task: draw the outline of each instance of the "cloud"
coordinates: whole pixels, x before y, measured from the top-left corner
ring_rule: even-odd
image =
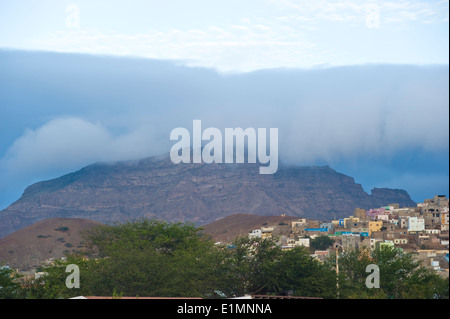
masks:
[[[246,72],[259,69],[293,65],[306,66],[317,63],[313,59],[315,45],[301,32],[275,24],[250,23],[245,21],[241,24],[230,24],[225,27],[209,26],[204,29],[172,29],[165,31],[152,30],[147,32],[134,34],[119,33],[88,29],[64,30],[56,32],[53,36],[36,41],[37,46],[43,50],[59,52],[76,52],[94,54],[112,54],[122,56],[136,56],[159,59],[184,60],[187,65],[214,68],[224,72]],[[273,56],[279,57],[274,61]]]
[[[0,164],[1,188],[22,189],[35,181],[57,177],[98,161],[126,160],[167,153],[173,144],[169,139],[171,130],[180,126],[192,131],[192,120],[201,119],[203,127],[231,128],[240,127],[268,128],[276,126],[279,130],[279,154],[281,163],[301,165],[333,164],[348,161],[359,162],[361,158],[371,158],[365,168],[389,166],[392,158],[405,155],[404,163],[415,163],[417,155],[438,154],[448,158],[449,126],[448,66],[371,65],[333,68],[299,69],[276,69],[240,74],[222,75],[206,69],[185,67],[166,61],[35,52],[0,52],[0,61],[7,61],[0,74],[0,87],[5,88],[0,97],[0,132],[2,143]],[[422,167],[433,164],[424,161],[418,164]],[[431,173],[435,173],[440,167],[431,167]],[[412,165],[409,170],[418,169]]]
[[[412,102],[408,105],[391,105],[385,109],[380,108],[377,101],[372,101],[356,96],[346,101],[345,108],[339,104],[334,106],[314,104],[303,108],[291,115],[292,120],[287,130],[288,136],[284,136],[286,143],[283,148],[286,152],[286,156],[293,161],[308,163],[313,163],[319,160],[331,163],[340,159],[349,159],[367,154],[376,157],[382,157],[388,160],[391,155],[418,148],[426,152],[445,151],[448,147],[448,121],[444,118],[449,114],[439,108],[439,110],[432,106],[427,110],[423,109],[423,104]],[[412,92],[411,96],[418,96]]]
[[[127,76],[119,72],[123,80],[108,82],[100,79],[99,93],[104,91],[103,85],[118,88],[110,97],[101,96],[98,102],[108,105],[118,97],[130,102],[103,114],[94,121],[75,117],[61,117],[48,121],[34,130],[28,130],[9,147],[2,161],[3,165],[11,172],[23,174],[38,170],[45,171],[60,167],[67,170],[98,161],[138,158],[166,152],[170,143],[168,139],[170,130],[181,125],[191,129],[193,119],[202,119],[204,127],[278,127],[280,132],[280,152],[285,162],[303,164],[324,161],[328,162],[368,154],[375,156],[419,148],[431,152],[449,150],[447,94],[439,77],[435,77],[431,68],[385,67],[336,68],[310,71],[270,71],[241,76],[218,77],[212,74],[201,75],[201,71],[185,69],[185,74],[167,70],[168,79],[177,77],[185,86],[190,79],[190,88],[174,83],[167,93],[143,88],[136,91],[132,84],[125,86]],[[154,75],[148,74],[136,83],[154,82]],[[117,121],[124,128],[120,134],[113,127]],[[215,83],[206,94],[202,92],[209,82]],[[91,90],[87,74],[85,80],[79,79],[78,83],[84,83]],[[389,80],[384,79],[383,68],[393,78]],[[140,96],[134,105],[129,99]],[[178,101],[171,100],[171,95],[178,96]],[[156,94],[162,95],[155,103],[154,98]],[[303,84],[294,89],[296,81]],[[125,110],[127,116],[117,116]],[[359,82],[362,75],[367,78]],[[196,105],[186,109],[185,105]]]
[[[106,158],[117,159],[141,155],[155,149],[164,150],[171,129],[178,126],[191,126],[194,119],[201,119],[206,126],[225,127],[279,127],[280,143],[287,156],[299,163],[357,154],[378,154],[416,148],[426,151],[447,151],[449,142],[448,66],[425,67],[411,66],[377,65],[301,70],[270,70],[223,76],[209,70],[176,66],[172,63],[145,59],[111,58],[77,55],[33,53],[12,59],[13,53],[3,55],[9,66],[0,77],[0,84],[6,89],[0,101],[8,110],[3,117],[21,127],[36,127],[13,140],[5,157],[8,161],[24,167],[33,166],[30,161],[44,164],[54,158],[57,162],[60,155],[68,156],[64,163],[79,162],[81,155],[87,162]],[[39,108],[40,121],[30,125],[28,117],[19,116]],[[17,82],[10,81],[11,74],[18,74],[19,69],[23,77]],[[28,89],[24,91],[17,83],[26,83]],[[34,74],[42,74],[37,82]],[[23,70],[22,65],[34,65]],[[66,114],[80,114],[70,117]]]
[[[436,24],[448,22],[448,1],[427,1],[413,0],[391,1],[387,0],[373,1],[347,0],[320,0],[316,1],[300,0],[271,0],[270,2],[281,12],[289,12],[290,20],[299,19],[303,21],[307,21],[312,24],[318,24],[324,21],[330,21],[348,24],[356,24],[364,25],[368,17],[374,13],[378,15],[382,26],[400,25],[404,26],[409,22],[415,22],[427,24],[431,23]]]
[[[409,40],[410,36],[397,34],[393,31],[410,29],[419,25],[437,25],[448,22],[448,1],[361,1],[357,0],[311,1],[278,0],[265,3],[261,13],[255,16],[228,20],[219,19],[215,24],[201,24],[194,27],[181,25],[169,28],[153,27],[142,32],[133,33],[120,30],[94,28],[62,29],[36,36],[27,46],[41,50],[60,52],[71,52],[152,58],[184,61],[186,65],[213,68],[223,72],[247,72],[262,69],[285,67],[295,67],[306,68],[323,64],[344,65],[368,62],[394,62],[405,61],[413,63],[432,60],[427,56],[414,56],[409,50],[418,50],[416,41]],[[397,46],[399,51],[386,57],[383,48],[395,36],[402,45]],[[375,50],[359,48],[359,43],[370,40]],[[430,39],[421,39],[425,46],[437,42]],[[373,35],[369,29],[380,29],[384,34]],[[336,38],[341,40],[335,44]]]
[[[90,122],[80,118],[68,117],[51,120],[35,130],[28,130],[12,144],[0,162],[1,169],[9,176],[19,178],[24,176],[45,174],[54,171],[70,171],[98,161],[111,161],[141,158],[155,154],[154,134],[150,128],[139,128],[126,134],[115,136],[101,124]]]

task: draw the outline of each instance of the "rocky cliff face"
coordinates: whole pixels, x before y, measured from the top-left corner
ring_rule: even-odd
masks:
[[[78,171],[55,179],[34,184],[27,188],[21,198],[0,213],[0,237],[43,219],[57,217],[85,218],[105,223],[121,222],[141,218],[159,218],[169,221],[193,222],[197,224],[205,224],[236,213],[245,213],[261,215],[277,215],[282,214],[324,220],[351,215],[355,208],[373,208],[395,202],[403,206],[416,206],[404,190],[374,189],[370,196],[351,177],[341,174],[328,167],[280,167],[275,175],[259,175],[259,164],[173,164],[168,157],[149,158],[137,161],[131,161],[90,165]]]

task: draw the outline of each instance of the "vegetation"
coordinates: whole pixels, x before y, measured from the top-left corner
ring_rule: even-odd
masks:
[[[330,237],[322,235],[310,240],[310,247],[314,250],[325,250],[331,246],[334,242]]]
[[[6,266],[0,264],[0,298],[3,299],[24,298],[23,291],[20,286],[16,281],[17,277],[13,270]]]
[[[290,295],[311,297],[334,298],[338,296],[334,258],[324,263],[313,259],[305,248],[299,247],[286,251],[269,239],[259,239],[237,238],[232,245],[215,246],[212,240],[202,235],[194,225],[177,223],[173,224],[155,220],[144,220],[136,222],[109,226],[98,226],[85,233],[85,242],[91,249],[88,255],[70,254],[65,261],[57,261],[55,265],[41,269],[48,274],[21,287],[17,284],[12,271],[6,268],[0,268],[0,298],[65,298],[80,295],[112,296],[117,299],[123,296],[155,296],[219,298],[255,294]],[[373,252],[364,250],[348,251],[339,257],[339,297],[344,298],[448,298],[448,282],[440,278],[431,270],[425,269],[409,255],[397,250],[388,248]],[[377,264],[380,269],[380,288],[366,288],[365,281],[368,275],[365,270],[368,264]],[[66,288],[66,278],[71,274],[65,270],[69,264],[78,265],[80,272],[80,288]],[[319,239],[317,245],[328,245],[325,240]]]
[[[405,253],[400,249],[392,247],[387,247],[372,251],[365,249],[354,250],[343,253],[339,258],[339,264],[341,289],[340,293],[343,298],[377,298],[400,299],[415,299],[448,298],[449,296],[448,289],[449,281],[438,276],[434,270],[420,266],[421,262],[414,259],[413,254]],[[370,289],[366,287],[365,283],[368,273],[365,268],[371,264],[378,265],[380,274],[380,289]]]

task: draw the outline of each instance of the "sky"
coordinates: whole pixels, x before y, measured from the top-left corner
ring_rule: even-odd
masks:
[[[448,64],[448,1],[429,1],[407,0],[391,1],[379,0],[245,0],[172,0],[168,1],[136,0],[71,1],[53,0],[0,1],[0,41],[1,47],[98,54],[129,55],[149,58],[182,60],[191,65],[215,68],[222,72],[238,72],[281,67],[293,67],[330,66],[371,63],[430,64]]]
[[[97,161],[126,160],[167,153],[170,149],[169,132],[178,125],[192,130],[192,120],[201,119],[205,127],[279,127],[280,162],[298,165],[327,165],[352,177],[368,191],[374,187],[405,188],[416,202],[437,194],[448,194],[449,175],[448,20],[448,1],[297,1],[293,0],[163,1],[24,1],[0,1],[0,210],[19,198],[26,186],[38,181],[57,177]]]

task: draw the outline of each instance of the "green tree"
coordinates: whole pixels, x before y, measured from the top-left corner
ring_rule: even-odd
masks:
[[[324,263],[312,258],[306,248],[300,247],[285,251],[271,239],[250,239],[246,237],[237,238],[232,245],[217,247],[192,224],[170,223],[153,220],[143,220],[123,224],[96,227],[84,234],[85,242],[92,249],[87,253],[90,258],[75,254],[68,255],[66,261],[57,261],[55,265],[41,269],[48,274],[40,279],[29,282],[23,290],[11,276],[12,272],[6,268],[0,268],[0,298],[65,298],[82,295],[114,296],[140,296],[203,297],[207,298],[241,296],[247,294],[268,294],[274,295],[290,293],[297,296],[336,298],[338,290],[340,298],[448,298],[448,279],[442,279],[432,270],[423,267],[412,255],[390,247],[373,251],[366,249],[350,250],[341,254],[339,259],[339,291],[336,287],[335,257]],[[80,268],[80,288],[69,289],[66,285],[66,266],[74,263]],[[380,270],[380,289],[366,287],[366,266],[376,264]]]
[[[228,296],[250,294],[264,294],[275,295],[291,293],[298,296],[303,296],[332,298],[335,294],[335,278],[332,271],[327,267],[311,257],[306,249],[301,246],[284,252],[272,239],[249,239],[244,237],[237,239],[234,243],[234,248],[229,250],[224,262],[222,274],[225,274],[225,284],[221,287],[227,287],[223,290]]]
[[[315,250],[325,250],[331,246],[334,242],[334,240],[327,236],[322,235],[310,240],[310,247]]]
[[[8,267],[4,265],[0,265],[0,299],[10,299],[23,298],[22,291],[19,284],[15,281],[18,277],[13,270]]]
[[[25,283],[24,294],[28,299],[49,299],[68,298],[83,295],[92,295],[90,292],[88,283],[90,283],[95,274],[90,271],[90,266],[96,262],[92,260],[86,260],[83,256],[74,254],[68,256],[66,260],[56,260],[53,266],[44,266],[39,270],[45,273],[44,275],[37,279],[30,280]],[[80,269],[80,280],[82,283],[80,288],[73,288],[69,289],[66,285],[66,279],[70,274],[70,272],[66,272],[66,267],[71,264],[76,264]]]
[[[288,291],[292,291],[293,295],[307,297],[311,297],[334,298],[336,294],[335,285],[335,276],[333,271],[328,267],[310,256],[309,251],[303,247],[296,247],[291,250],[285,251],[276,266],[274,273],[276,286],[272,287],[272,291],[277,294],[284,293]]]
[[[87,245],[91,247],[95,253],[90,253],[90,260],[85,260],[80,256],[72,255],[64,262],[58,262],[55,266],[44,269],[48,274],[30,290],[30,297],[41,298],[51,298],[68,297],[78,295],[89,295],[112,296],[114,292],[124,296],[168,296],[203,297],[213,295],[217,280],[216,265],[220,263],[218,259],[219,255],[211,240],[199,234],[199,229],[189,224],[174,224],[153,220],[144,220],[109,226],[100,226],[93,229],[84,234]],[[72,262],[80,267],[80,289],[65,287],[65,279],[68,275],[65,271],[65,267]]]
[[[445,290],[445,280],[439,277],[434,270],[422,267],[421,262],[415,259],[411,253],[405,253],[400,249],[393,247],[386,247],[372,251],[366,249],[360,249],[348,251],[340,255],[339,260],[340,278],[339,276],[340,292],[341,298],[378,298],[401,299],[405,298],[409,299],[430,298],[448,298],[448,286]],[[366,279],[369,274],[366,270],[366,267],[371,264],[379,266],[380,282],[380,288],[366,288]],[[334,262],[330,259],[330,264],[334,266]]]
[[[278,262],[281,254],[281,248],[277,246],[273,240],[269,239],[250,239],[246,237],[238,237],[230,247],[226,248],[222,251],[223,262],[219,268],[221,276],[221,291],[228,296],[241,296],[247,294],[264,294],[268,291],[275,269],[274,265]]]

